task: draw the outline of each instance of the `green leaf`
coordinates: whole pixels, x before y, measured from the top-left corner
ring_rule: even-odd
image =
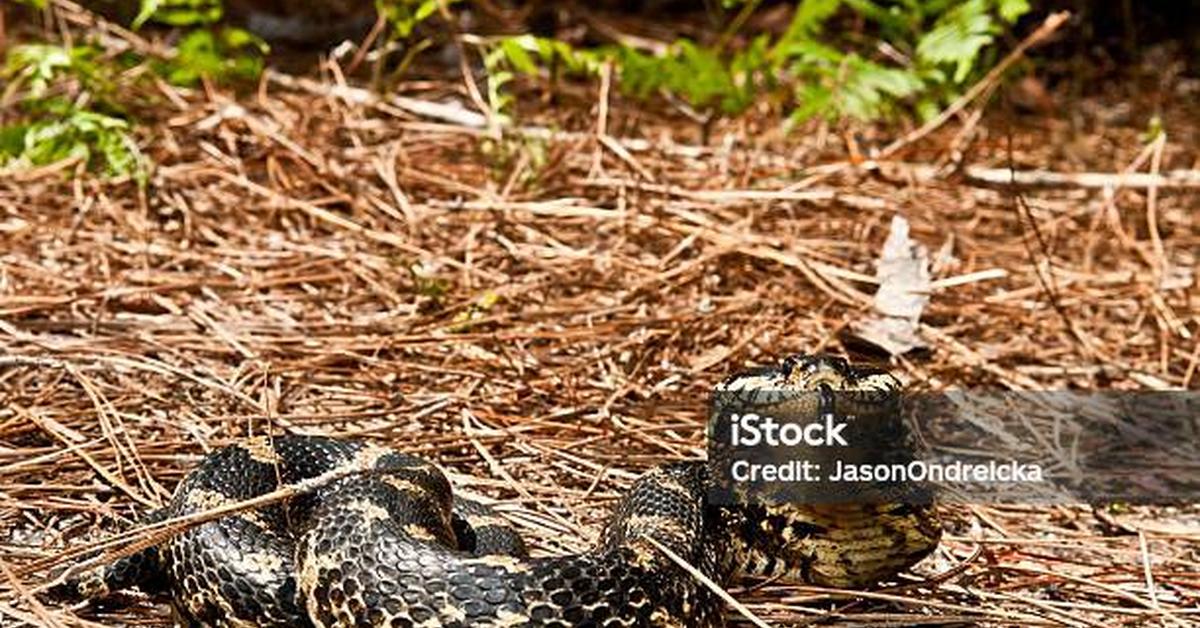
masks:
[[[0,156],[8,158],[14,158],[19,156],[24,149],[25,143],[25,138],[30,128],[29,124],[15,124],[1,127],[0,128]],[[7,160],[0,159],[0,164]]]
[[[988,13],[985,0],[970,0],[943,15],[937,22],[934,28],[921,38],[917,47],[917,53],[921,60],[935,64],[948,63],[957,66],[953,77],[954,83],[960,83],[967,77],[981,49],[992,42],[996,28],[992,18]]]
[[[407,39],[419,24],[435,14],[438,10],[440,1],[444,2],[446,7],[460,0],[375,0],[376,11],[385,18],[391,29],[392,38],[401,39]]]
[[[1162,118],[1157,115],[1153,115],[1148,121],[1146,130],[1140,136],[1141,141],[1148,143],[1153,142],[1166,133]]]
[[[252,49],[260,54],[267,55],[270,51],[270,47],[263,39],[251,32],[240,28],[232,27],[225,27],[220,32],[221,40],[224,47],[231,50],[244,49]]]
[[[539,72],[537,65],[525,49],[527,42],[532,49],[537,49],[536,42],[531,42],[532,36],[525,36],[507,38],[501,41],[500,45],[508,61],[515,69],[528,75],[535,75]]]
[[[789,116],[789,125],[793,126],[815,117],[832,117],[838,113],[832,105],[833,99],[833,93],[828,87],[818,84],[806,84],[801,87],[796,95],[797,106]]]
[[[504,86],[514,78],[511,69],[526,75],[537,75],[540,66],[556,62],[569,73],[589,75],[596,74],[603,62],[601,53],[593,51],[577,51],[565,42],[528,35],[501,38],[484,56],[484,65],[488,75],[488,96],[490,106],[503,118],[507,117],[504,112],[512,102],[512,97],[505,92]]]
[[[130,176],[143,186],[146,180],[146,160],[129,132],[129,124],[125,120],[89,111],[70,108],[69,104],[58,101],[47,104],[47,111],[57,111],[47,119],[0,129],[0,155],[4,156],[3,162],[7,168],[20,168],[44,165],[76,157],[108,176]]]
[[[1004,21],[1010,24],[1014,23],[1021,17],[1030,11],[1031,8],[1028,0],[997,0],[997,12]]]
[[[213,24],[221,19],[223,12],[221,0],[139,0],[139,12],[131,24],[135,31],[149,21],[152,21],[173,26],[191,26]]]
[[[170,83],[185,86],[194,85],[204,76],[214,80],[253,80],[261,74],[263,62],[262,57],[270,49],[260,38],[242,29],[224,28],[218,34],[206,29],[194,30],[186,35],[176,47],[176,56],[160,66]]]
[[[890,69],[868,61],[860,61],[854,65],[856,78],[863,86],[874,91],[879,91],[898,99],[906,98],[918,92],[924,86],[920,78],[910,71],[897,69]]]
[[[44,95],[49,85],[57,75],[70,69],[75,61],[70,49],[61,46],[42,44],[17,45],[9,52],[4,74],[8,76],[18,76],[29,82],[30,97],[39,98]]]
[[[926,97],[928,98],[921,98],[915,105],[915,110],[919,119],[924,123],[936,117],[940,113],[941,108],[935,99]]]
[[[134,30],[137,30],[157,12],[159,8],[159,0],[141,0],[139,12],[132,22],[131,25]]]
[[[841,0],[801,0],[797,7],[790,25],[780,41],[789,42],[808,38],[820,32],[825,21],[837,11],[841,4]]]
[[[868,20],[878,23],[890,38],[902,37],[910,34],[919,27],[921,19],[921,10],[912,10],[905,12],[894,6],[885,8],[869,0],[843,0],[846,5]]]
[[[779,59],[797,60],[802,63],[808,63],[825,62],[835,64],[840,62],[845,55],[839,51],[831,47],[813,40],[799,40],[778,45],[771,53]]]
[[[562,41],[525,35],[495,39],[486,44],[483,63],[488,74],[488,100],[496,111],[502,111],[514,101],[506,88],[516,74],[534,75],[550,65],[569,74],[593,75],[606,63],[614,64],[620,90],[640,99],[663,93],[685,100],[696,108],[734,114],[777,94],[791,94],[791,124],[812,117],[877,119],[903,110],[924,117],[937,114],[938,106],[962,91],[960,85],[978,73],[979,66],[994,63],[996,51],[990,47],[1001,30],[1029,11],[1030,0],[797,0],[791,20],[782,35],[760,34],[748,42],[741,32],[718,48],[682,39],[653,54],[623,44],[580,50]],[[406,20],[404,28],[427,7],[436,6],[428,0],[377,0],[378,5],[390,7],[389,20]],[[853,12],[860,21],[848,31],[829,27],[845,12]],[[722,7],[756,5],[758,0],[721,0]]]

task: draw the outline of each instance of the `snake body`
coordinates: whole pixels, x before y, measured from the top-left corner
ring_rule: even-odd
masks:
[[[193,626],[722,626],[722,602],[693,570],[720,584],[744,576],[776,577],[831,586],[863,586],[890,577],[921,559],[935,547],[941,534],[932,504],[708,504],[709,469],[702,460],[661,465],[641,476],[619,500],[594,549],[578,555],[529,558],[519,537],[488,508],[455,498],[443,473],[429,461],[377,445],[312,436],[254,438],[211,454],[181,482],[168,505],[148,517],[152,521],[186,517],[290,487],[312,486],[294,497],[190,527],[164,542],[68,581],[75,594],[95,598],[129,586],[169,593],[181,619]],[[899,386],[889,375],[855,369],[838,358],[799,355],[771,368],[730,378],[717,389],[746,391],[782,386],[797,390],[894,390]]]

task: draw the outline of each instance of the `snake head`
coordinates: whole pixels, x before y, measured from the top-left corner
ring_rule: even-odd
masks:
[[[892,412],[902,389],[902,383],[887,371],[867,366],[853,365],[841,357],[825,354],[793,354],[774,365],[747,370],[732,376],[716,386],[710,410],[715,412],[736,407],[742,410],[754,409],[763,412],[787,410],[794,418],[810,415],[817,418],[837,407],[843,413],[866,415]]]
[[[785,358],[780,365],[780,387],[791,392],[818,394],[822,411],[828,411],[836,405],[840,412],[861,415],[868,415],[879,412],[892,412],[896,401],[902,389],[902,384],[895,376],[884,370],[862,365],[852,365],[843,358],[826,354],[797,354]]]
[[[801,497],[805,485],[796,485],[798,493],[791,493],[777,485],[763,485],[755,493],[734,491],[733,502],[717,507],[717,525],[732,542],[729,570],[736,575],[848,587],[862,586],[889,578],[935,548],[940,531],[932,505],[870,500],[839,502],[825,494],[809,499]],[[843,358],[825,354],[798,354],[787,357],[775,365],[735,375],[718,386],[713,411],[727,413],[749,411],[797,423],[811,422],[829,414],[849,420],[852,432],[872,434],[872,442],[903,449],[900,440],[888,436],[899,431],[901,381],[884,370],[851,364]],[[710,450],[710,460],[721,460],[730,453],[720,447]],[[813,451],[781,450],[780,456],[811,456]],[[841,456],[852,456],[854,452],[837,452]]]
[[[896,390],[900,389],[900,383],[895,377],[883,370],[865,366],[852,365],[843,358],[827,354],[795,354],[785,358],[778,367],[782,386],[792,389],[804,391],[830,390],[835,391]]]
[[[885,370],[861,365],[853,365],[843,358],[827,354],[794,354],[785,358],[778,364],[750,369],[733,375],[716,386],[717,392],[732,392],[764,390],[799,392],[841,391],[861,391],[894,392],[901,388],[900,381]]]

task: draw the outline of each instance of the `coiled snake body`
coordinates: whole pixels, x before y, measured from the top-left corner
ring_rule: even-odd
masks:
[[[529,559],[519,538],[487,508],[454,498],[444,474],[426,460],[375,445],[310,436],[283,436],[271,440],[259,438],[213,453],[182,481],[168,505],[150,516],[151,521],[186,516],[324,477],[336,478],[294,498],[191,527],[166,541],[67,582],[74,594],[93,598],[130,585],[169,593],[180,616],[191,626],[720,626],[723,622],[719,598],[678,562],[680,558],[719,584],[741,576],[775,577],[834,586],[863,586],[892,576],[918,561],[935,547],[941,534],[932,505],[890,504],[713,505],[706,502],[708,468],[700,461],[669,464],[646,473],[621,497],[595,548],[581,555]],[[857,370],[836,357],[796,356],[770,369],[728,379],[719,390],[780,386],[801,390],[895,390],[899,384],[885,373]]]

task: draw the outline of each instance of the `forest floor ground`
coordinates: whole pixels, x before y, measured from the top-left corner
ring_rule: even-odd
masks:
[[[1003,107],[1004,86],[985,110],[973,103],[945,124],[876,160],[872,154],[909,130],[812,123],[787,134],[769,112],[699,123],[674,108],[628,100],[599,81],[562,86],[552,99],[526,84],[514,123],[499,139],[488,132],[456,68],[381,94],[358,89],[328,62],[302,75],[269,72],[255,90],[162,88],[163,107],[142,119],[136,135],[156,165],[144,190],[129,181],[105,181],[68,162],[0,178],[0,625],[154,625],[168,620],[165,604],[138,598],[107,608],[40,605],[33,594],[87,547],[131,526],[138,512],[161,502],[203,453],[251,434],[301,432],[370,439],[437,459],[463,490],[491,498],[540,554],[588,548],[615,496],[653,464],[703,455],[707,391],[728,374],[796,352],[855,353],[846,333],[872,311],[876,264],[895,215],[929,252],[934,285],[918,331],[928,348],[890,363],[913,388],[1173,390],[1200,387],[1200,224],[1196,185],[1169,173],[1200,168],[1200,83],[1148,66],[1074,97],[1051,89],[1025,109]],[[1200,617],[1200,511],[1194,506],[947,504],[944,542],[915,572],[868,592],[779,584],[730,591],[767,622],[804,625],[1194,625]],[[1143,136],[1155,114],[1168,134],[1157,144]],[[1010,164],[1023,174],[1020,186],[1004,186]]]

